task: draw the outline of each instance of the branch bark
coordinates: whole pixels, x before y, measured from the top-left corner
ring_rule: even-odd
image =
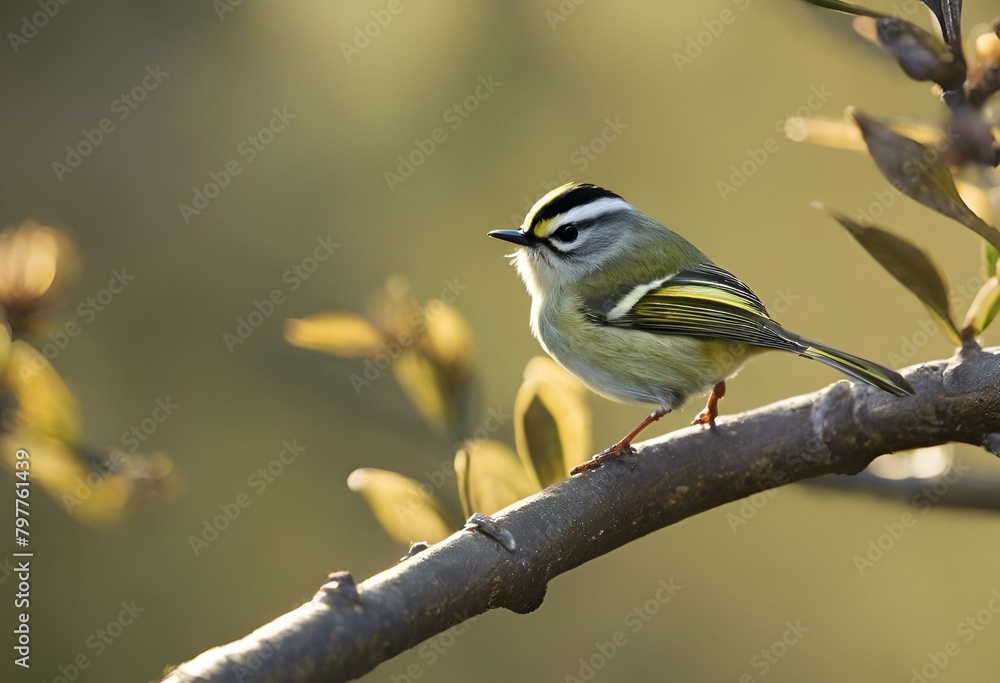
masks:
[[[168,673],[165,683],[260,681],[341,682],[363,675],[382,662],[475,615],[500,607],[526,614],[541,605],[549,580],[638,538],[706,510],[764,490],[824,474],[855,474],[876,457],[887,452],[955,442],[974,443],[1000,456],[1000,348],[983,350],[971,343],[953,358],[916,366],[904,372],[917,391],[917,396],[900,398],[844,380],[815,393],[786,400],[722,420],[714,431],[690,427],[641,444],[632,463],[617,461],[559,483],[498,513],[493,521],[458,533],[356,586],[348,572],[333,574],[312,600],[237,641],[208,651]]]

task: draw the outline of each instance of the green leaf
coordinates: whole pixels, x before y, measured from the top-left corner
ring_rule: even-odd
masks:
[[[998,269],[998,257],[1000,257],[1000,251],[991,244],[986,243],[984,248],[985,252],[985,260],[987,276],[1000,275],[1000,269]]]
[[[449,523],[447,513],[438,500],[416,481],[395,472],[372,468],[363,468],[352,471],[346,483],[351,490],[361,494],[371,509],[380,525],[394,539],[405,544],[417,541],[438,542],[449,536],[456,527]]]
[[[963,336],[970,337],[978,336],[987,328],[1000,310],[1000,278],[994,276],[987,280],[977,294],[970,307],[963,325]]]
[[[897,133],[881,122],[859,111],[853,111],[853,117],[861,130],[870,153],[882,173],[896,188],[922,204],[958,221],[978,234],[1000,249],[1000,232],[987,224],[966,205],[959,194],[950,170],[942,158],[942,153]]]
[[[876,21],[878,41],[894,55],[904,72],[913,79],[919,81],[933,81],[946,90],[953,90],[962,86],[966,77],[965,64],[938,38],[910,22],[894,17],[884,17]]]
[[[859,244],[893,276],[921,301],[932,315],[942,322],[946,333],[954,343],[961,344],[961,339],[950,310],[948,291],[943,274],[929,256],[914,244],[879,227],[863,225],[852,220],[842,213],[828,207],[824,207],[830,215],[849,231]]]
[[[463,447],[457,451],[454,460],[454,467],[456,475],[456,482],[459,494],[460,504],[462,508],[463,515],[467,520],[474,511],[472,507],[471,502],[469,475],[470,471],[469,460],[470,455],[468,449]]]
[[[805,1],[816,6],[857,16],[866,16],[876,18],[888,16],[872,10],[836,0],[807,0]]]
[[[505,444],[495,441],[470,441],[457,452],[455,460],[455,469],[463,510],[466,516],[479,512],[490,515],[538,491],[537,487],[523,467],[517,455]]]
[[[527,405],[522,407],[518,417],[523,426],[525,451],[530,457],[531,464],[540,484],[546,486],[566,477],[566,471],[563,467],[563,448],[553,414],[536,392],[529,400]]]
[[[524,380],[516,398],[514,407],[515,437],[518,453],[527,470],[534,473],[540,486],[545,487],[566,478],[569,468],[590,456],[590,412],[586,405],[581,384],[549,358],[536,356],[526,367]]]

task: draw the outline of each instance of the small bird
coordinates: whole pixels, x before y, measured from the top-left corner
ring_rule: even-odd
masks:
[[[819,361],[851,377],[897,396],[915,393],[910,383],[895,371],[788,331],[771,318],[759,298],[738,278],[718,266],[688,241],[638,210],[615,193],[592,184],[568,183],[544,195],[529,211],[520,229],[490,231],[488,236],[519,245],[512,258],[532,298],[530,321],[532,331],[546,352],[593,391],[614,401],[656,404],[657,408],[616,444],[570,471],[575,475],[631,451],[631,442],[642,430],[695,395],[710,391],[706,407],[691,423],[715,427],[719,400],[725,396],[726,383],[752,355],[771,349],[787,351]]]

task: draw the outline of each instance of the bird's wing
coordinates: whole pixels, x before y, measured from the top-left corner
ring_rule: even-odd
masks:
[[[616,297],[614,301],[584,302],[585,313],[593,321],[601,324],[668,335],[678,335],[719,339],[797,352],[805,348],[792,333],[788,332],[770,318],[763,304],[751,290],[731,273],[713,264],[706,263],[677,273],[664,279],[637,286]]]

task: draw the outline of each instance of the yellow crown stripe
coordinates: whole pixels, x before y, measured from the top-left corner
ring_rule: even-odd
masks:
[[[548,219],[540,222],[532,228],[532,233],[539,239],[544,239],[550,235],[552,226],[555,224],[555,221]]]

